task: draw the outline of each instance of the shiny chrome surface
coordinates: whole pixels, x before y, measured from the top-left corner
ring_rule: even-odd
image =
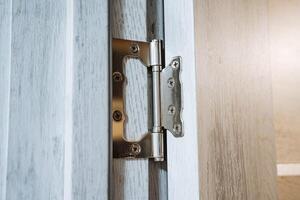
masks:
[[[158,161],[162,161],[164,157],[163,146],[163,133],[160,127],[159,131],[151,132],[147,132],[141,140],[137,141],[127,141],[124,137],[124,124],[126,115],[124,112],[123,90],[125,77],[124,72],[125,63],[124,62],[125,58],[136,58],[141,60],[141,61],[146,67],[161,68],[161,51],[155,48],[160,48],[161,41],[155,40],[152,42],[142,42],[118,39],[113,39],[112,44],[113,57],[112,76],[112,122],[113,144],[113,156],[116,158],[153,158]],[[150,58],[150,51],[156,54]],[[158,119],[160,119],[160,113],[156,114]],[[158,94],[157,101],[160,101]],[[159,75],[157,84],[159,84]],[[157,124],[161,124],[159,121]]]
[[[181,137],[184,135],[183,130],[183,123],[181,117],[182,108],[181,95],[181,83],[180,76],[181,66],[182,60],[181,62],[181,57],[178,56],[173,58],[169,65],[162,70],[161,75],[161,106],[162,114],[161,112],[162,118],[162,126],[169,131],[176,137]]]
[[[164,130],[167,129],[177,137],[182,136],[182,124],[180,115],[181,111],[181,89],[179,76],[181,61],[180,56],[173,59],[169,66],[162,70],[162,64],[161,40],[154,40],[150,42],[143,42],[117,39],[113,39],[112,44],[113,59],[112,74],[112,123],[113,145],[113,154],[114,158],[152,158],[156,161],[164,161]],[[126,116],[124,109],[124,96],[123,92],[124,88],[124,82],[126,78],[124,74],[125,58],[135,58],[141,61],[145,67],[152,69],[147,71],[152,74],[152,123],[153,123],[151,132],[146,132],[141,140],[137,141],[129,141],[124,138],[124,124]]]

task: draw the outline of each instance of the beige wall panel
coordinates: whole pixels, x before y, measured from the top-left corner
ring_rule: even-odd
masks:
[[[196,55],[197,76],[198,126],[199,135],[201,196],[202,200],[226,199],[235,200],[239,199],[258,200],[272,200],[277,199],[276,182],[276,176],[275,135],[273,129],[272,97],[271,76],[269,56],[268,7],[268,0],[253,0],[249,1],[241,0],[203,0],[196,2]]]
[[[276,139],[278,163],[295,163],[300,162],[300,91],[299,87],[300,85],[300,17],[300,0],[270,0],[270,36],[271,56],[271,60],[273,84],[274,108],[274,125],[276,133]]]

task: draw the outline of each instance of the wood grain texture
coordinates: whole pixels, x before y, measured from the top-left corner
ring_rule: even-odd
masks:
[[[199,160],[200,165],[201,199],[206,200],[216,199],[271,200],[277,199],[276,193],[276,172],[275,137],[272,125],[273,120],[272,116],[271,79],[269,56],[268,0],[254,0],[250,1],[238,0],[221,1],[217,0],[196,1],[195,12],[196,46],[198,121],[200,155]]]
[[[63,199],[64,169],[64,128],[65,68],[66,8],[66,2],[63,0],[54,1],[38,0],[24,1],[20,0],[13,0],[12,5],[12,34],[11,38],[12,42],[11,53],[11,84],[8,153],[7,176],[7,194],[6,198],[10,200],[30,200],[53,199]]]
[[[277,178],[278,188],[278,199],[281,200],[299,200],[300,198],[300,176],[282,176],[284,177],[279,177]]]
[[[183,62],[181,75],[183,95],[183,106],[184,136],[183,138],[176,138],[170,133],[168,133],[167,138],[168,164],[168,199],[172,200],[191,199],[199,199],[199,180],[198,149],[198,136],[196,116],[197,112],[196,107],[196,90],[195,59],[194,20],[194,11],[193,13],[194,4],[192,0],[187,1],[175,0],[164,0],[165,47],[166,63],[170,62],[171,58],[175,56],[181,56]]]
[[[274,125],[276,133],[277,157],[277,163],[300,163],[300,114],[300,95],[299,91],[300,79],[300,59],[299,61],[300,43],[299,37],[300,33],[300,23],[299,19],[300,15],[299,11],[300,7],[300,0],[294,0],[288,1],[282,0],[269,0],[270,20],[270,45],[273,87],[273,91],[274,121]]]
[[[110,154],[109,150],[110,146],[109,123],[109,54],[109,34],[108,23],[109,13],[107,0],[96,0],[90,1],[74,0],[74,49],[73,62],[74,66],[73,93],[73,156],[72,189],[73,199],[108,199],[109,195],[109,168]]]
[[[10,74],[10,65],[11,61],[10,57],[11,51],[11,0],[0,0],[0,200],[6,199],[6,183],[7,161],[7,157],[8,135],[9,113],[9,108]]]
[[[134,60],[130,60],[128,61],[124,70],[127,78],[125,109],[128,117],[125,129],[127,139],[137,139],[148,130],[148,111],[147,107],[148,103],[147,92],[147,69],[141,64]],[[139,160],[132,160],[114,159],[113,164],[113,199],[120,200],[128,200],[149,199],[148,190],[148,160],[141,159]],[[139,1],[133,2],[130,0],[114,0],[111,7],[112,19],[111,23],[112,27],[112,37],[126,39],[146,41],[147,37],[146,14],[146,1]]]

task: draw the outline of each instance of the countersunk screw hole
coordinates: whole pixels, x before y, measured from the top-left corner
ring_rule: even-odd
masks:
[[[114,72],[113,75],[113,80],[116,82],[122,81],[123,79],[123,77],[121,73],[119,72]]]
[[[133,44],[130,48],[132,53],[135,53],[133,54],[138,53],[139,49],[139,46],[137,44]]]
[[[174,77],[173,79],[172,77],[168,79],[167,83],[169,88],[173,88],[175,86],[175,82]]]
[[[173,129],[177,135],[178,134],[182,131],[182,128],[180,124],[175,124],[173,127]]]
[[[168,109],[168,113],[171,115],[174,115],[176,111],[176,110],[175,106],[171,105],[170,105]]]
[[[118,110],[116,111],[114,111],[113,114],[113,119],[116,121],[121,121],[122,119],[122,113]]]
[[[130,150],[133,155],[138,155],[141,151],[141,146],[139,144],[135,143],[130,146]]]
[[[174,60],[171,65],[174,69],[178,68],[179,65],[179,61],[175,60]]]

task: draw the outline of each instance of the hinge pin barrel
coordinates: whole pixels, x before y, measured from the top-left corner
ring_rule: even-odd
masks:
[[[153,108],[153,132],[158,133],[162,132],[161,119],[161,101],[160,80],[160,73],[162,69],[161,54],[161,41],[157,40],[152,40],[150,43],[150,65],[152,68],[152,82]]]
[[[160,69],[158,69],[162,66],[152,66],[152,81],[153,91],[152,89],[153,95],[153,132],[161,132],[161,103],[160,84]]]
[[[174,136],[179,137],[183,136],[182,132],[181,109],[181,88],[179,76],[181,61],[181,57],[174,57],[168,66],[164,66],[165,63],[162,58],[162,40],[153,40],[150,42],[143,42],[117,39],[113,39],[112,44],[113,55],[112,76],[112,107],[111,105],[112,115],[113,151],[114,158],[152,158],[156,161],[163,161],[165,153],[164,150],[165,136],[164,134],[166,130],[170,131]],[[123,86],[126,81],[126,77],[124,73],[125,59],[126,57],[133,58],[138,58],[149,70],[152,75],[152,119],[151,130],[140,139],[136,141],[131,141],[124,138],[124,124],[126,121],[126,114],[124,108],[125,107],[123,99]]]
[[[163,139],[163,132],[161,122],[161,101],[160,80],[160,74],[162,69],[161,54],[161,41],[157,40],[153,40],[150,44],[150,64],[152,68],[152,80],[153,110],[153,125],[152,132],[153,138],[152,142],[153,156],[155,161],[162,161],[164,160],[163,147],[164,142]]]

